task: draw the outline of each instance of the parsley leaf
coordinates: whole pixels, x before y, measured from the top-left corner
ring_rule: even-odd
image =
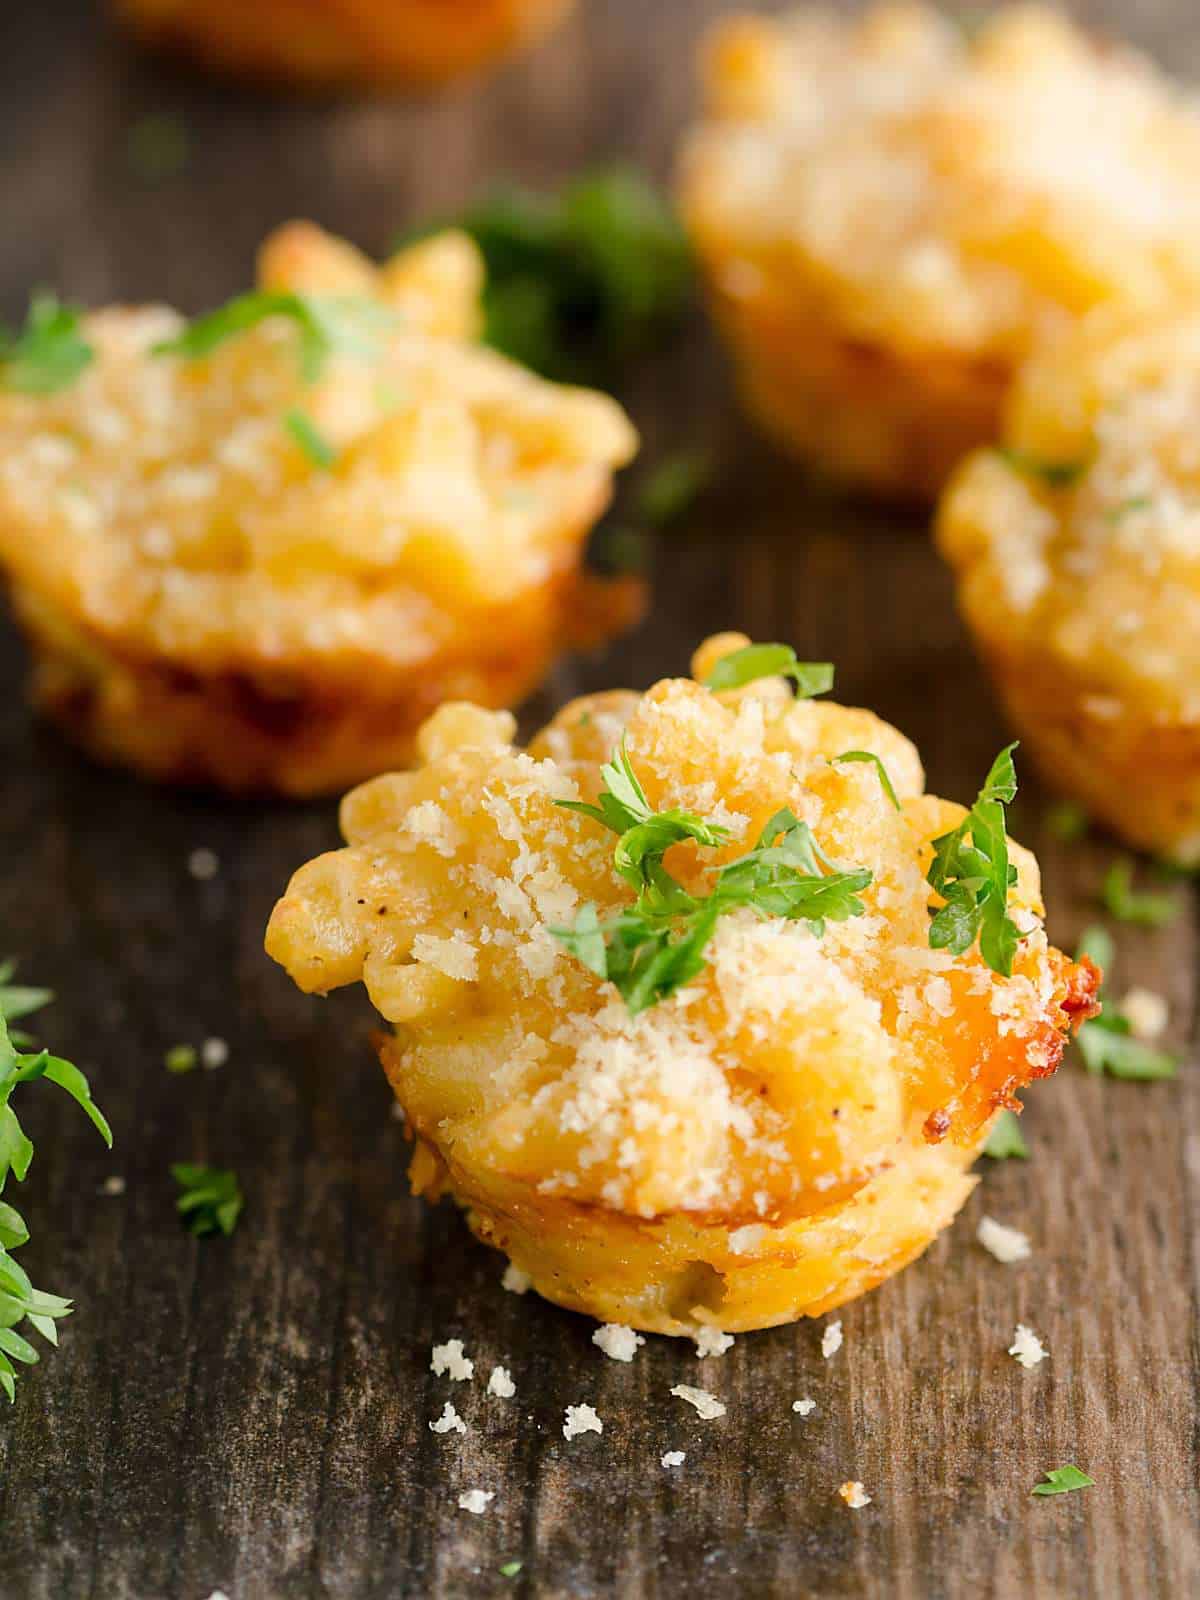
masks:
[[[110,1148],[112,1143],[111,1129],[92,1099],[87,1079],[70,1063],[43,1050],[21,1053],[7,1027],[7,1017],[35,1011],[50,998],[47,991],[13,988],[7,984],[14,970],[11,961],[0,966],[0,1083],[0,1193],[10,1173],[19,1182],[25,1180],[35,1151],[10,1104],[16,1086],[42,1077],[62,1088],[86,1113]],[[71,1300],[37,1291],[10,1252],[24,1244],[30,1235],[23,1219],[11,1205],[0,1201],[0,1387],[11,1402],[15,1399],[16,1369],[12,1363],[33,1364],[39,1360],[38,1351],[16,1329],[24,1321],[51,1344],[57,1344],[56,1322],[72,1312]]]
[[[680,452],[666,459],[651,473],[642,486],[637,503],[641,519],[654,527],[661,527],[676,521],[685,514],[710,481],[712,474],[712,462],[707,453],[696,450]]]
[[[234,1171],[197,1164],[177,1163],[170,1167],[172,1176],[183,1192],[177,1200],[177,1210],[195,1236],[201,1237],[220,1232],[227,1236],[232,1234],[244,1206],[244,1197]]]
[[[1034,1486],[1032,1494],[1042,1496],[1056,1495],[1096,1485],[1095,1480],[1070,1463],[1059,1468],[1047,1470],[1044,1475],[1044,1481]]]
[[[849,762],[874,763],[883,791],[894,808],[898,811],[902,810],[902,806],[882,760],[876,753],[862,750],[850,750],[832,759],[835,764]]]
[[[23,329],[17,334],[0,327],[0,389],[31,395],[51,394],[69,386],[94,359],[93,347],[82,337],[80,309],[63,303],[52,293],[40,292],[33,296]]]
[[[1075,485],[1088,471],[1091,462],[1055,462],[1046,460],[1024,451],[1009,447],[997,447],[996,452],[1013,470],[1024,476],[1039,479],[1050,488],[1065,488]]]
[[[199,1064],[199,1056],[194,1046],[186,1043],[182,1043],[171,1047],[164,1056],[164,1065],[167,1071],[174,1075],[182,1075],[193,1071]]]
[[[1132,889],[1133,863],[1129,857],[1120,857],[1112,863],[1103,882],[1101,898],[1106,909],[1116,920],[1148,927],[1162,927],[1174,921],[1179,913],[1178,903],[1169,895],[1158,893],[1137,893]]]
[[[1077,842],[1086,836],[1089,828],[1089,817],[1084,808],[1075,802],[1065,801],[1050,808],[1045,815],[1045,825],[1053,837],[1064,843]]]
[[[380,340],[397,321],[396,313],[366,297],[334,296],[310,296],[284,291],[250,291],[189,322],[180,335],[151,347],[154,355],[174,355],[190,361],[202,360],[231,338],[241,335],[273,317],[289,318],[298,329],[300,370],[306,384],[317,381],[329,359],[336,354],[348,354],[371,360],[378,356]]]
[[[811,663],[798,661],[793,647],[782,644],[751,644],[720,658],[704,681],[704,686],[716,691],[738,688],[765,677],[784,676],[793,680],[799,698],[810,698],[827,692],[833,687],[834,669],[831,663]]]
[[[523,1562],[519,1560],[515,1560],[504,1563],[498,1569],[500,1575],[506,1578],[510,1578],[514,1577],[522,1570]]]
[[[955,830],[934,840],[934,856],[927,873],[927,881],[944,902],[942,908],[930,908],[929,946],[935,949],[948,948],[953,955],[963,955],[978,938],[981,956],[992,970],[1005,977],[1011,976],[1016,947],[1022,936],[1007,911],[1008,893],[1018,876],[1008,857],[1005,807],[1015,796],[1017,784],[1012,755],[1016,743],[1005,748],[996,758],[971,810]]]
[[[808,921],[819,936],[826,921],[841,921],[865,911],[858,894],[873,881],[869,869],[840,870],[819,848],[808,826],[786,808],[773,816],[749,853],[717,869],[714,885],[708,895],[692,896],[666,869],[663,858],[672,845],[687,839],[710,849],[728,841],[728,830],[683,810],[652,811],[623,745],[617,757],[602,769],[603,785],[597,805],[566,801],[557,804],[595,820],[618,836],[613,858],[615,872],[638,893],[633,905],[602,922],[593,903],[584,906],[570,928],[549,928],[549,932],[598,977],[613,982],[633,1015],[669,996],[705,969],[705,950],[721,915],[743,905],[761,915]]]
[[[982,1150],[982,1154],[994,1160],[1001,1160],[1013,1158],[1027,1159],[1029,1151],[1021,1130],[1018,1117],[1012,1110],[1007,1109],[1001,1112]]]
[[[334,466],[338,458],[338,451],[329,442],[306,413],[298,409],[287,412],[284,423],[288,432],[313,467],[322,471],[328,471]]]
[[[1133,1037],[1129,1020],[1115,1007],[1106,1004],[1101,1014],[1084,1022],[1078,1031],[1077,1042],[1085,1068],[1092,1075],[1107,1075],[1129,1081],[1156,1081],[1176,1077],[1179,1059],[1173,1054],[1153,1047]],[[1095,926],[1086,930],[1079,943],[1077,957],[1088,956],[1107,977],[1111,969],[1114,956],[1113,940],[1103,928]]]

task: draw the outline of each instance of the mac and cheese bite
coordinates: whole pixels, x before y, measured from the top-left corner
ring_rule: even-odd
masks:
[[[790,652],[724,634],[701,647],[690,678],[574,700],[522,751],[508,714],[444,705],[421,730],[417,770],[379,778],[348,795],[341,811],[347,846],[301,867],[271,918],[266,949],[307,993],[362,982],[391,1028],[379,1052],[416,1144],[410,1175],[416,1193],[454,1196],[476,1235],[505,1253],[547,1299],[608,1321],[673,1334],[757,1328],[828,1310],[876,1285],[918,1255],[951,1220],[975,1183],[968,1171],[997,1114],[1029,1080],[1054,1072],[1073,1021],[1093,1010],[1096,968],[1072,963],[1045,940],[1036,862],[994,828],[1012,767],[1004,753],[976,805],[989,808],[990,845],[977,815],[924,793],[922,766],[910,741],[868,712],[793,696],[780,669],[808,690],[822,685]],[[955,878],[973,817],[1005,890],[996,902]]]
[[[933,499],[962,455],[993,438],[1013,370],[1040,338],[1105,302],[1140,309],[1200,286],[1200,123],[1194,103],[1135,52],[1087,37],[1056,11],[1030,4],[1003,7],[971,33],[928,5],[888,2],[852,19],[817,7],[778,17],[737,16],[718,23],[705,55],[705,118],[686,145],[681,177],[682,212],[706,269],[717,316],[733,348],[749,406],[775,436],[819,468],[883,494]]]
[[[115,12],[150,43],[179,50],[216,69],[274,79],[318,89],[359,85],[378,88],[433,84],[475,69],[547,33],[569,8],[570,0],[411,0],[273,0],[114,0]]]
[[[34,308],[22,364],[0,369],[0,561],[35,659],[33,698],[93,752],[156,778],[303,794],[336,789],[410,760],[415,730],[441,701],[469,698],[485,706],[513,705],[536,686],[562,648],[600,639],[638,613],[641,587],[631,580],[603,583],[583,570],[584,543],[637,439],[623,411],[604,395],[548,383],[478,343],[482,263],[473,242],[457,232],[429,238],[376,267],[355,249],[304,223],[275,232],[261,250],[258,289],[189,324],[167,307],[111,308],[73,320],[65,308]]]
[[[1012,720],[1050,785],[1069,793],[1130,843],[1190,867],[1200,862],[1200,316],[1184,311],[1147,318],[1100,313],[1029,361],[1012,394],[1002,448],[979,453],[965,464],[947,491],[938,519],[938,543],[957,574],[960,605]]]

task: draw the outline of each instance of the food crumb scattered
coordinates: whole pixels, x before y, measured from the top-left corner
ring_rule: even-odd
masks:
[[[511,1398],[516,1393],[515,1384],[508,1369],[498,1364],[493,1369],[488,1380],[487,1393],[502,1398]]]
[[[397,1100],[393,1098],[390,1108],[390,1115],[392,1120],[402,1124],[406,1122],[406,1116],[403,1105]]]
[[[445,1434],[453,1431],[464,1434],[468,1431],[465,1423],[458,1414],[452,1402],[446,1401],[441,1417],[429,1424],[430,1430],[438,1434]]]
[[[105,1179],[98,1192],[105,1196],[118,1197],[124,1195],[126,1191],[126,1179],[122,1176],[114,1175]]]
[[[602,1350],[610,1359],[621,1362],[631,1363],[638,1347],[645,1344],[645,1338],[627,1326],[619,1324],[604,1324],[593,1331],[592,1342]]]
[[[229,1046],[223,1038],[214,1036],[205,1040],[202,1045],[200,1055],[203,1067],[210,1070],[214,1070],[226,1064],[229,1057]]]
[[[506,1268],[501,1281],[503,1289],[518,1295],[524,1295],[532,1285],[532,1279],[529,1274],[510,1262]]]
[[[567,1406],[563,1431],[564,1438],[569,1440],[584,1433],[593,1432],[598,1434],[603,1432],[603,1423],[593,1408],[588,1403],[577,1406]]]
[[[1169,1018],[1169,1012],[1166,1000],[1162,995],[1139,986],[1129,989],[1120,1008],[1121,1014],[1125,1017],[1135,1038],[1145,1042],[1151,1042],[1159,1038],[1166,1028]]]
[[[1002,1224],[985,1215],[980,1220],[977,1231],[977,1240],[994,1258],[1003,1263],[1009,1264],[1028,1259],[1031,1254],[1029,1238],[1019,1230]]]
[[[463,1341],[459,1339],[452,1339],[443,1344],[434,1346],[431,1355],[431,1370],[438,1376],[446,1374],[455,1382],[466,1381],[474,1376],[474,1362],[465,1355]]]
[[[860,1509],[872,1503],[872,1497],[865,1493],[864,1485],[860,1481],[850,1480],[840,1486],[838,1493],[849,1509]]]
[[[480,1489],[472,1489],[459,1495],[458,1504],[460,1508],[476,1515],[482,1515],[495,1497],[494,1491],[484,1491]]]
[[[1032,1329],[1023,1324],[1017,1324],[1014,1340],[1008,1351],[1024,1368],[1033,1368],[1048,1356],[1048,1352],[1041,1340]]]
[[[821,1355],[828,1360],[843,1346],[843,1329],[841,1320],[836,1320],[827,1325],[823,1333],[821,1343]]]
[[[726,1406],[707,1391],[687,1385],[677,1385],[672,1387],[671,1394],[682,1399],[694,1407],[701,1418],[705,1420],[710,1420],[726,1415]]]
[[[705,1325],[701,1327],[692,1335],[696,1348],[698,1358],[706,1358],[712,1356],[721,1356],[735,1344],[734,1336],[714,1327]]]
[[[665,1468],[672,1468],[682,1465],[686,1458],[686,1452],[679,1450],[673,1450],[664,1453],[661,1457],[661,1465]]]
[[[806,1397],[792,1401],[792,1411],[802,1416],[807,1416],[815,1410],[816,1406],[816,1401],[808,1397]]]
[[[208,881],[214,879],[220,869],[220,859],[214,851],[204,846],[193,850],[188,856],[187,867],[189,873],[196,881]]]

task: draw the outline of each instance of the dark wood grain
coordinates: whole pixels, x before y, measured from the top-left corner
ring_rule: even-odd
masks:
[[[450,1208],[430,1210],[406,1198],[404,1142],[368,1047],[365,1001],[305,1001],[260,950],[267,911],[294,866],[335,839],[333,806],[267,808],[157,792],[84,764],[20,709],[20,649],[4,634],[1,946],[61,993],[44,1032],[89,1069],[118,1136],[110,1157],[67,1103],[27,1097],[39,1155],[21,1196],[35,1235],[24,1255],[36,1281],[75,1293],[79,1311],[0,1423],[0,1592],[9,1600],[202,1600],[219,1586],[235,1600],[372,1600],[404,1595],[641,1596],[1181,1596],[1200,1593],[1197,1300],[1200,1242],[1200,1074],[1145,1088],[1089,1079],[1074,1065],[1032,1095],[1025,1125],[1034,1157],[992,1168],[957,1226],[916,1267],[845,1311],[845,1350],[825,1364],[813,1325],[740,1338],[730,1355],[702,1367],[676,1344],[653,1339],[629,1368],[602,1358],[585,1320],[500,1291],[501,1260],[472,1242]],[[14,314],[39,280],[91,301],[161,297],[198,309],[242,286],[261,233],[290,214],[311,215],[376,250],[416,217],[451,209],[489,175],[553,180],[588,161],[629,156],[663,174],[690,101],[690,42],[719,6],[694,0],[591,0],[542,52],[487,81],[426,101],[294,105],[196,79],[142,59],[108,34],[81,0],[7,8],[0,102],[0,307]],[[705,632],[731,625],[837,660],[841,695],[876,707],[918,740],[936,791],[966,797],[1004,735],[920,523],[824,498],[738,422],[722,362],[699,323],[678,348],[640,373],[629,397],[652,452],[699,438],[717,453],[720,480],[687,529],[659,552],[657,608],[640,633],[602,657],[559,670],[528,721],[572,692],[678,671]],[[1193,1040],[1196,965],[1194,896],[1180,886],[1181,920],[1163,933],[1121,932],[1119,984],[1147,981],[1171,997],[1173,1042]],[[1016,830],[1043,853],[1053,934],[1069,944],[1086,920],[1111,844],[1055,847],[1029,784]],[[234,1239],[196,1244],[176,1226],[167,1163],[183,1157],[237,1166],[249,1199]],[[450,1389],[428,1372],[430,1343],[459,1334],[481,1370],[510,1365],[519,1394],[505,1407],[462,1385],[453,1395],[473,1432],[443,1440],[428,1431]],[[161,108],[182,113],[196,143],[187,173],[160,188],[138,184],[123,155],[130,121]],[[1076,8],[1129,29],[1183,70],[1200,65],[1200,26],[1187,0]],[[1031,1233],[1035,1259],[1004,1269],[972,1243],[982,1209]],[[224,1036],[230,1064],[180,1080],[161,1069],[168,1046]],[[1090,1470],[1098,1487],[1057,1501],[1029,1498],[1044,1469],[1067,1460]],[[667,1393],[677,1381],[704,1382],[729,1404],[722,1421],[701,1423]],[[1047,1338],[1051,1361],[1027,1374],[1003,1352],[1019,1319]],[[606,1420],[603,1438],[561,1439],[563,1407],[586,1399]],[[192,881],[185,860],[199,844],[217,850],[223,867],[211,884]],[[846,1477],[861,1477],[875,1504],[852,1516],[834,1496]],[[497,1491],[485,1518],[456,1509],[461,1489]],[[97,1194],[110,1173],[128,1180],[123,1198]],[[664,1473],[660,1452],[686,1448],[685,1467]],[[806,1422],[789,1408],[805,1392],[818,1401]]]

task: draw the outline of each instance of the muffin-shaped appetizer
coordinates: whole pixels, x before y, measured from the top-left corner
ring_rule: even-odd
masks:
[[[1131,843],[1188,866],[1200,863],[1200,316],[1165,314],[1149,321],[1102,312],[1028,362],[1010,398],[1004,447],[972,456],[953,480],[938,516],[939,547],[957,571],[960,605],[992,673],[1009,714],[1051,784],[1071,794]]]
[[[303,866],[273,914],[266,947],[305,991],[323,992],[360,980],[395,1031],[381,1042],[381,1058],[417,1143],[410,1177],[417,1192],[454,1195],[478,1236],[505,1252],[547,1298],[606,1320],[667,1333],[759,1327],[825,1311],[867,1290],[913,1259],[953,1217],[974,1184],[967,1171],[996,1114],[1028,1080],[1054,1072],[1073,1020],[1090,1011],[1098,974],[1047,945],[1033,858],[1005,840],[1004,807],[1015,787],[1010,753],[1000,756],[972,812],[924,794],[922,767],[910,742],[870,713],[793,696],[780,671],[808,692],[829,686],[830,671],[796,663],[792,651],[725,635],[703,646],[694,664],[697,680],[663,680],[643,695],[618,691],[574,701],[523,752],[512,744],[512,717],[464,705],[442,707],[421,730],[419,769],[374,780],[346,798],[341,818],[349,846]]]
[[[373,0],[177,0],[114,0],[116,13],[152,43],[182,50],[214,68],[323,88],[359,85],[382,87],[434,83],[471,70],[542,35],[569,8],[570,0]]]
[[[549,384],[475,342],[482,268],[474,244],[459,234],[442,234],[376,268],[354,249],[308,225],[291,224],[264,245],[259,289],[190,324],[168,308],[111,309],[81,318],[43,301],[0,372],[0,558],[35,655],[34,698],[95,752],[161,778],[301,794],[339,787],[410,760],[415,730],[440,701],[468,697],[485,705],[511,705],[534,687],[567,640],[597,638],[637,612],[637,583],[600,584],[582,572],[582,546],[636,440],[625,414],[606,396]]]
[[[821,468],[882,493],[931,499],[964,452],[995,437],[1001,403],[1013,370],[1038,337],[1104,302],[1143,307],[1182,286],[1200,287],[1200,121],[1193,106],[1138,55],[1093,43],[1060,15],[1033,5],[1001,9],[973,37],[926,5],[886,4],[855,20],[815,9],[780,18],[736,18],[720,23],[707,55],[707,119],[688,143],[682,173],[682,204],[753,411],[785,443]]]

